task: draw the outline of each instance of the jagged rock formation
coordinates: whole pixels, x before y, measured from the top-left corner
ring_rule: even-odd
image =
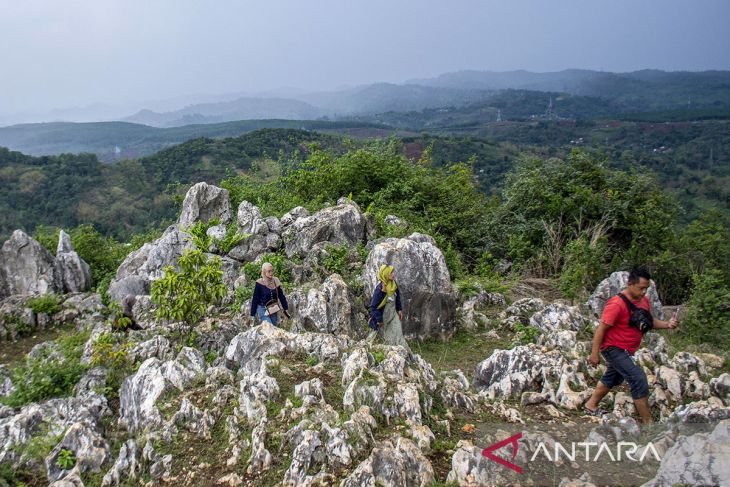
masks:
[[[8,240],[4,243],[0,252],[0,275],[3,279],[0,285],[0,298],[16,294],[42,294],[60,292],[59,280],[57,274],[57,268],[53,256],[36,241],[20,230],[16,230]]]
[[[730,463],[726,460],[730,459],[730,420],[723,420],[716,425],[711,433],[697,433],[690,436],[680,436],[675,443],[664,455],[656,477],[651,481],[645,484],[644,487],[657,487],[673,485],[722,485],[730,479]]]
[[[568,414],[580,408],[603,371],[584,362],[590,346],[586,333],[596,321],[576,307],[529,298],[507,305],[504,295],[481,292],[458,305],[444,258],[431,237],[415,233],[406,238],[374,240],[372,225],[356,205],[345,199],[312,215],[301,206],[280,218],[262,216],[258,207],[243,201],[233,218],[227,191],[200,182],[187,193],[179,225],[169,227],[162,237],[131,254],[118,269],[111,296],[137,295],[130,312],[142,330],[114,334],[98,295],[74,294],[64,297],[52,317],[31,311],[24,296],[12,296],[0,302],[0,336],[7,340],[54,323],[72,323],[88,340],[79,350],[83,372],[67,398],[46,400],[16,408],[0,405],[0,462],[44,477],[50,485],[120,485],[137,480],[152,485],[362,485],[425,486],[445,479],[463,485],[510,484],[520,480],[481,453],[486,445],[505,438],[498,426],[484,436],[467,419],[525,426],[535,420],[572,421],[592,426],[591,440],[632,438],[638,430],[630,397],[619,389],[605,398],[613,412],[600,419]],[[728,476],[715,445],[727,443],[730,414],[730,373],[717,376],[721,357],[680,352],[672,356],[663,337],[649,332],[635,358],[646,370],[651,388],[650,404],[670,430],[659,443],[665,459],[651,484],[696,483],[716,484]],[[252,284],[240,276],[243,264],[281,247],[292,258],[293,289],[287,289],[293,314],[290,331],[264,324],[247,329],[241,317],[216,306],[190,331],[181,323],[156,321],[148,287],[191,246],[185,227],[217,218],[222,223],[207,229],[214,242],[209,253],[222,257],[224,280],[229,287]],[[479,334],[489,325],[489,337],[531,330],[536,342],[486,353],[469,378],[461,369],[437,371],[423,357],[403,348],[369,343],[364,339],[367,316],[357,294],[371,294],[380,264],[394,264],[404,300],[406,333],[412,336],[449,336],[457,323]],[[57,252],[65,257],[43,261],[43,252],[19,235],[9,247],[15,254],[32,251],[46,266],[36,274],[35,286],[50,274],[59,291],[85,286],[83,264],[74,258],[67,235],[62,234]],[[29,360],[62,369],[71,365],[58,342],[39,342],[27,353]],[[330,245],[371,249],[364,265],[358,251],[348,248],[345,277],[324,273],[322,263],[332,251]],[[547,435],[526,431],[514,462],[526,464]],[[19,378],[0,366],[0,398],[14,394]],[[247,236],[226,254],[218,244],[232,225]],[[595,303],[622,283],[615,275],[594,293]],[[590,478],[569,472],[560,485],[591,485]],[[712,431],[690,435],[681,428],[696,422],[708,424]],[[63,471],[61,457],[72,455],[74,467]],[[29,446],[46,445],[40,458]],[[497,315],[493,307],[507,308]]]
[[[338,274],[333,274],[327,278],[320,287],[311,289],[305,293],[300,291],[295,291],[290,298],[293,307],[292,311],[294,315],[292,326],[292,331],[298,332],[309,331],[316,331],[341,335],[345,335],[355,338],[363,338],[367,333],[366,329],[362,324],[368,319],[362,309],[358,308],[355,303],[355,297],[346,284]]]
[[[126,295],[142,295],[149,294],[151,282],[164,276],[164,269],[169,266],[177,267],[177,262],[185,250],[195,248],[190,241],[190,236],[177,225],[170,225],[160,238],[151,243],[146,243],[139,249],[129,254],[118,268],[115,278],[110,284],[108,292],[112,300],[119,301]]]
[[[69,237],[65,232],[61,230],[58,243],[56,258],[36,241],[20,230],[16,230],[3,245],[0,251],[0,299],[13,295],[43,294],[54,293],[73,293],[87,290],[91,285],[91,276],[88,264],[82,260],[74,250]]]
[[[69,236],[61,229],[56,254],[56,262],[58,269],[59,286],[67,293],[80,292],[84,291],[90,288],[92,283],[90,269],[87,263],[80,258],[74,249]]]
[[[382,264],[394,265],[397,281],[401,292],[404,315],[404,331],[406,335],[421,337],[437,335],[448,336],[455,326],[456,299],[453,291],[449,272],[443,255],[430,236],[415,233],[404,239],[389,238],[377,242],[368,256],[363,272],[366,294],[371,295],[376,284],[378,271]]]
[[[179,224],[184,227],[190,226],[198,221],[207,222],[217,218],[223,226],[231,221],[231,211],[229,193],[227,190],[202,182],[192,186],[188,191],[183,202],[182,210],[178,220]]]

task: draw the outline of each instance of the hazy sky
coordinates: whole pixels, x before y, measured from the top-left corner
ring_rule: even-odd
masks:
[[[200,93],[256,92],[285,87],[321,90],[380,81],[398,82],[463,69],[553,71],[576,68],[628,71],[646,68],[673,70],[730,69],[730,0],[438,0],[239,0],[0,0],[0,113],[82,105],[96,102],[114,103]]]

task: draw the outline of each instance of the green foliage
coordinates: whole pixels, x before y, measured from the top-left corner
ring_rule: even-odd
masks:
[[[238,314],[242,312],[241,308],[246,301],[250,300],[253,296],[253,286],[240,286],[235,290],[234,299],[233,303],[229,307],[229,311],[234,314]],[[247,316],[247,311],[243,310],[244,316]]]
[[[307,358],[306,363],[307,365],[311,367],[317,365],[319,362],[319,358],[315,355],[311,355]]]
[[[560,289],[567,298],[574,300],[578,300],[586,298],[603,278],[610,273],[607,264],[609,255],[608,250],[608,245],[606,237],[599,234],[590,237],[585,232],[577,238],[569,242],[563,250],[563,260],[564,264],[560,275],[559,282]]]
[[[84,345],[89,335],[88,331],[58,338],[57,342],[59,345],[62,357],[60,361],[50,359],[46,357],[30,358],[26,357],[26,361],[12,370],[12,378],[15,388],[12,393],[4,398],[0,398],[0,402],[12,407],[16,407],[54,397],[65,397],[72,393],[75,386],[87,369],[80,361]]]
[[[57,313],[61,308],[58,297],[53,294],[45,294],[26,300],[26,306],[32,309],[36,313],[44,313],[50,315]]]
[[[336,273],[343,275],[348,271],[349,259],[349,253],[350,255],[349,247],[345,244],[340,245],[328,245],[324,248],[327,254],[324,260],[323,265],[326,270],[331,273]]]
[[[484,222],[490,202],[475,186],[472,163],[460,163],[441,168],[432,167],[427,161],[416,165],[401,153],[398,141],[392,140],[385,143],[378,143],[366,148],[354,150],[340,156],[320,150],[314,150],[305,161],[289,170],[282,178],[272,182],[255,184],[244,176],[225,180],[223,186],[237,196],[262,205],[263,213],[275,213],[287,210],[299,203],[314,211],[344,195],[352,194],[352,199],[377,217],[384,229],[383,219],[386,214],[396,214],[409,222],[409,230],[426,232],[442,243],[453,271],[458,274],[462,260],[469,265],[481,252],[485,231]],[[335,267],[338,262],[333,260],[328,264]]]
[[[529,274],[540,276],[551,276],[561,273],[565,259],[566,243],[579,239],[568,252],[585,254],[586,245],[579,242],[584,235],[596,250],[587,260],[610,256],[604,249],[609,248],[627,266],[641,264],[666,247],[671,239],[676,209],[674,204],[649,177],[606,169],[603,159],[575,149],[566,162],[556,159],[547,160],[527,159],[509,177],[504,192],[505,202],[491,214],[489,221],[490,234],[488,250],[495,256],[510,257],[521,263],[523,269]],[[607,239],[599,245],[600,237]]]
[[[680,321],[679,332],[692,343],[712,343],[725,350],[730,349],[730,287],[723,278],[723,273],[716,269],[707,269],[701,274],[694,277],[695,285],[694,290],[690,299],[686,317]]]
[[[73,451],[65,449],[61,449],[56,460],[56,465],[63,470],[69,470],[73,468],[76,463],[77,459]]]
[[[537,328],[529,325],[525,325],[519,322],[515,323],[515,329],[517,333],[516,337],[519,343],[522,344],[535,343],[537,339],[540,335],[540,330]]]
[[[93,366],[102,366],[114,369],[124,367],[127,362],[128,354],[129,344],[120,340],[118,335],[113,333],[104,333],[99,336],[94,344],[93,343],[91,362]]]
[[[237,224],[234,222],[227,226],[225,235],[223,239],[215,241],[217,246],[225,255],[242,241],[251,235],[246,234],[242,234],[237,231]]]
[[[261,268],[263,263],[267,262],[271,263],[274,269],[274,274],[282,283],[290,283],[292,278],[291,274],[291,270],[288,262],[286,256],[280,253],[268,253],[261,256],[259,261],[246,263],[243,268],[243,272],[246,276],[249,282],[253,283],[254,282],[261,277]]]
[[[212,239],[207,233],[208,229],[212,226],[216,225],[220,222],[215,219],[210,222],[204,222],[199,220],[189,227],[184,229],[186,231],[190,234],[193,245],[199,250],[203,252],[209,252]]]
[[[372,356],[373,356],[375,362],[375,366],[379,365],[385,358],[385,355],[383,351],[379,350],[376,350],[372,352]]]
[[[152,300],[158,307],[156,313],[158,319],[168,319],[185,321],[190,327],[196,323],[204,314],[208,306],[222,299],[226,293],[226,288],[222,281],[221,258],[215,257],[210,259],[200,249],[185,251],[177,263],[182,270],[178,271],[172,266],[165,268],[165,277],[152,283],[151,296]]]

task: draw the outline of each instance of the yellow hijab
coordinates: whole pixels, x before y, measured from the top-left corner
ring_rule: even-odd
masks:
[[[390,279],[391,275],[394,270],[393,266],[383,264],[380,268],[378,274],[378,278],[381,283],[381,288],[386,294],[386,295],[382,302],[378,305],[378,309],[382,308],[385,306],[388,297],[393,296],[397,289],[397,285],[395,281]]]

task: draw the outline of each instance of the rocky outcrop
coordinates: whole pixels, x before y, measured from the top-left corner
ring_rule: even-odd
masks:
[[[664,454],[656,477],[651,481],[646,483],[643,487],[659,487],[677,485],[725,485],[730,476],[730,420],[725,420],[718,423],[710,433],[698,433],[688,436],[680,436],[669,450]]]
[[[57,263],[53,256],[36,241],[20,230],[16,230],[0,249],[0,276],[2,280],[0,284],[0,298],[16,294],[42,294],[62,292],[63,288],[59,279]]]
[[[540,392],[550,395],[558,385],[563,367],[567,363],[559,351],[543,352],[536,346],[531,344],[526,346],[519,346],[509,350],[496,350],[489,358],[478,364],[475,368],[473,378],[473,384],[476,389],[483,392],[488,398],[493,399],[499,397],[516,397],[527,391]]]
[[[62,441],[58,443],[45,460],[48,480],[52,482],[63,478],[67,472],[61,469],[57,462],[62,450],[71,451],[76,459],[76,466],[80,472],[92,472],[97,473],[101,471],[101,466],[110,459],[109,445],[103,437],[92,428],[82,423],[74,423],[67,431]]]
[[[595,318],[600,318],[603,310],[609,298],[617,294],[627,286],[629,273],[625,271],[621,271],[613,273],[599,284],[591,295],[586,304]],[[664,318],[663,306],[659,298],[653,279],[647,292],[647,296],[651,305],[653,315],[660,319]]]
[[[398,285],[400,289],[404,315],[403,330],[406,335],[419,337],[447,335],[453,330],[455,323],[456,302],[447,266],[443,255],[430,236],[416,233],[404,239],[389,238],[379,241],[370,252],[364,266],[363,277],[367,296],[371,295],[377,283],[377,277],[380,266],[385,263],[394,266]]]
[[[309,331],[345,335],[355,338],[363,338],[367,333],[364,326],[366,318],[362,310],[356,307],[354,296],[346,284],[337,273],[329,276],[319,288],[312,288],[306,293],[299,291],[292,293],[289,300],[293,305],[294,315],[292,326],[292,331],[296,332]],[[358,316],[360,325],[358,327]]]
[[[178,225],[169,226],[161,237],[153,242],[144,244],[140,249],[129,254],[118,268],[115,278],[111,283],[108,291],[112,300],[119,301],[126,295],[140,295],[149,294],[151,282],[164,276],[164,269],[169,266],[176,267],[178,260],[185,250],[194,248],[187,233],[181,230]]]
[[[232,220],[229,193],[227,190],[202,182],[192,186],[186,194],[178,222],[183,228],[193,224],[198,221],[206,223],[216,218],[222,224],[227,224]]]
[[[286,222],[293,218],[286,215],[282,218],[282,223],[285,227],[282,236],[287,257],[299,256],[304,258],[316,243],[326,242],[336,245],[344,244],[351,245],[364,242],[367,235],[367,220],[354,202],[344,201],[335,206],[326,208],[310,216],[300,216],[287,226]]]
[[[342,487],[357,487],[365,485],[382,485],[386,486],[423,487],[430,485],[434,480],[434,472],[430,461],[411,440],[400,437],[393,441],[385,441],[372,450],[370,457],[361,463],[342,483]]]
[[[56,261],[59,281],[59,285],[65,293],[81,292],[90,288],[92,283],[90,269],[87,263],[81,259],[74,249],[69,236],[61,229],[56,254]]]

